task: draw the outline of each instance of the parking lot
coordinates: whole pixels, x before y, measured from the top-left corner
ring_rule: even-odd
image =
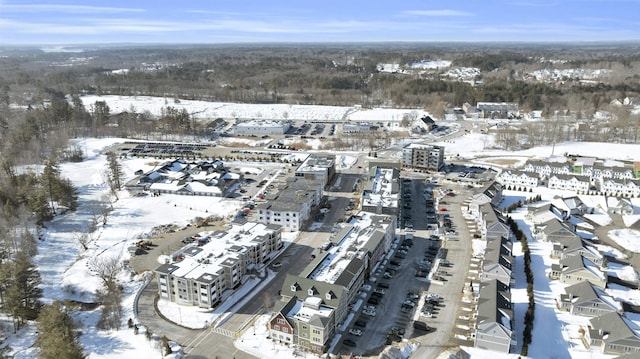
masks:
[[[351,308],[352,319],[342,332],[342,343],[339,352],[357,355],[376,355],[386,345],[405,339],[421,342],[420,357],[435,357],[443,349],[452,343],[454,322],[460,307],[462,289],[466,279],[470,253],[469,233],[460,210],[460,202],[469,195],[469,190],[457,187],[452,191],[457,195],[449,197],[438,185],[426,184],[422,179],[403,180],[403,187],[408,189],[411,205],[404,209],[402,217],[412,228],[402,231],[392,247],[392,251],[373,269],[373,275],[361,290],[361,294]],[[427,221],[426,213],[435,214],[441,227],[431,227],[432,221]],[[444,225],[444,213],[447,213],[449,234]],[[424,193],[433,192],[432,201],[427,201]],[[438,213],[437,206],[443,206],[447,212]],[[440,202],[446,197],[446,205]]]

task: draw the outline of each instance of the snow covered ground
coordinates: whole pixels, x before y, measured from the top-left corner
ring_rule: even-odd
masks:
[[[136,238],[144,235],[159,224],[186,225],[193,217],[214,215],[227,216],[242,207],[238,200],[165,195],[158,197],[131,197],[123,191],[105,225],[99,223],[95,239],[86,251],[81,250],[75,240],[79,232],[85,230],[99,209],[108,191],[102,176],[106,161],[100,150],[123,139],[93,139],[81,141],[80,146],[86,153],[88,159],[80,163],[65,163],[61,165],[62,175],[70,178],[79,191],[79,207],[77,211],[58,216],[45,229],[44,240],[39,243],[39,253],[34,259],[42,277],[45,302],[67,298],[87,302],[94,301],[93,294],[101,283],[91,268],[97,258],[119,257],[124,260],[128,255],[126,248]],[[178,105],[173,99],[107,96],[82,98],[87,105],[99,99],[107,100],[112,112],[127,111],[133,106],[137,112],[147,110],[157,114],[163,106],[187,106],[190,113],[201,118],[238,117],[282,118],[286,110],[288,119],[326,119],[347,114],[352,120],[387,121],[396,119],[417,110],[363,110],[347,107],[268,105],[248,105],[181,101]],[[554,300],[562,292],[563,286],[546,278],[551,264],[549,244],[531,241],[532,260],[536,277],[535,289],[537,305],[533,341],[529,348],[530,358],[610,358],[597,353],[587,352],[575,338],[583,320],[556,311]],[[142,327],[139,335],[133,335],[124,322],[121,331],[103,331],[95,329],[99,311],[78,312],[76,318],[82,326],[81,342],[90,359],[134,357],[146,358],[159,355],[157,341],[147,341]],[[551,146],[513,152],[491,150],[492,136],[472,133],[442,144],[448,155],[457,154],[464,158],[549,156],[552,151]],[[627,160],[640,160],[636,145],[620,145],[605,143],[562,143],[554,145],[556,155],[566,152],[588,156],[606,156]],[[295,354],[284,347],[274,346],[264,332],[264,316],[255,328],[256,335],[250,330],[235,344],[239,347],[262,357],[290,358]],[[6,340],[12,349],[10,353],[14,358],[32,358],[37,354],[31,347],[35,338],[35,326],[29,325]],[[124,271],[121,278],[125,287],[123,320],[133,317],[133,298],[146,278]],[[211,313],[194,320],[189,309],[167,306],[162,310],[167,316],[192,323],[194,327],[221,317],[221,311],[216,318]],[[631,250],[639,249],[640,233],[621,228],[612,234]],[[122,162],[128,176],[139,169],[148,170],[157,164],[149,159],[127,159]],[[612,286],[606,291],[615,298],[633,303],[640,303],[640,296],[624,287]],[[523,318],[527,300],[524,285],[512,290],[517,318]],[[515,357],[469,348],[473,358],[500,358]],[[349,168],[356,164],[357,155],[345,154],[337,160],[339,168]],[[257,165],[238,163],[229,165],[256,174],[263,170]],[[507,191],[505,203],[515,202],[517,197],[527,198],[532,193]],[[618,276],[631,279],[638,274],[627,268],[610,268]],[[608,224],[612,219],[601,210],[591,219],[598,224]],[[582,196],[588,206],[598,208],[600,201],[597,197]],[[544,200],[549,201],[560,192],[540,189]],[[524,210],[510,214],[518,221],[524,222]],[[608,253],[621,258],[619,251],[601,246]],[[473,240],[474,252],[482,250],[482,242]],[[236,301],[243,293],[231,295],[231,303]],[[517,243],[513,251],[520,250]]]

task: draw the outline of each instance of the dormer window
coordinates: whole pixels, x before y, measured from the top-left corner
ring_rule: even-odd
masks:
[[[309,296],[313,296],[319,293],[315,287],[313,286],[308,289],[308,294]]]
[[[297,282],[291,285],[291,290],[292,292],[296,292],[299,288],[299,285],[297,283]]]
[[[332,292],[330,291],[328,292],[327,292],[325,296],[326,300],[332,300],[333,298]]]

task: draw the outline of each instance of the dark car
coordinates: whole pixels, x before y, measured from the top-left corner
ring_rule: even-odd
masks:
[[[389,287],[389,283],[385,282],[379,282],[377,286],[381,288],[388,289]]]
[[[356,346],[356,342],[352,341],[354,340],[349,339],[345,339],[343,342],[343,344],[351,347],[355,347]]]
[[[354,325],[358,327],[364,327],[366,326],[366,322],[361,320],[356,321],[354,324]]]
[[[370,304],[375,305],[379,304],[379,299],[376,298],[376,297],[372,297],[368,299],[367,303]]]

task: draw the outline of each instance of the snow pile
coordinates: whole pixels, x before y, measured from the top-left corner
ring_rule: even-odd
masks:
[[[636,270],[632,266],[628,265],[623,265],[616,263],[608,263],[607,274],[618,278],[624,281],[631,283],[637,283],[639,278],[638,279],[638,274]]]
[[[636,253],[640,253],[640,231],[632,229],[615,229],[608,232],[607,235],[620,246],[632,252]]]

